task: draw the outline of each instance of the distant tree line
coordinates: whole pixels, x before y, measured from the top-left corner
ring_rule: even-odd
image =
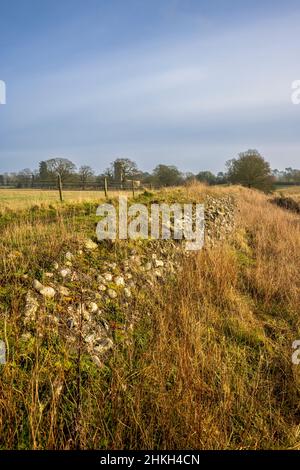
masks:
[[[175,166],[169,165],[159,165],[150,173],[139,170],[136,163],[130,159],[126,158],[120,158],[115,160],[103,173],[96,175],[95,171],[88,165],[82,165],[77,169],[75,164],[70,160],[66,158],[52,158],[52,159],[41,161],[37,170],[32,170],[27,168],[17,173],[5,173],[0,176],[0,185],[5,186],[19,188],[33,188],[31,187],[48,188],[55,187],[59,178],[62,183],[65,187],[71,187],[83,189],[91,188],[102,187],[106,178],[110,185],[120,186],[128,184],[133,181],[137,185],[141,185],[146,184],[156,186],[174,186],[183,184],[186,178]],[[119,173],[116,172],[119,167]]]
[[[276,182],[284,184],[300,184],[300,171],[299,169],[295,169],[288,167],[289,168],[285,168],[285,170],[281,171],[275,168],[272,172]]]
[[[103,173],[96,175],[95,171],[88,165],[82,165],[77,169],[75,164],[71,160],[64,158],[52,158],[52,159],[41,161],[37,170],[31,170],[27,168],[17,173],[6,173],[0,176],[0,185],[21,188],[30,188],[34,187],[47,188],[55,186],[59,177],[64,186],[85,189],[104,185],[104,179],[106,179],[110,185],[121,186],[133,181],[138,185],[151,185],[154,187],[164,187],[181,185],[190,180],[195,179],[206,182],[210,185],[222,180],[209,172],[201,172],[198,176],[191,173],[183,174],[175,165],[158,164],[151,173],[141,171],[133,160],[126,158],[119,158],[113,161],[110,165]]]
[[[130,185],[160,187],[177,186],[195,181],[201,182],[209,185],[226,184],[238,184],[267,191],[271,189],[274,184],[300,184],[300,170],[290,168],[280,171],[276,169],[272,171],[269,164],[260,154],[257,150],[249,150],[239,154],[237,158],[230,159],[226,163],[226,171],[215,174],[208,170],[195,173],[182,173],[175,165],[158,164],[151,173],[141,171],[133,160],[126,158],[119,158],[113,161],[103,173],[96,175],[95,171],[88,165],[83,165],[78,168],[72,161],[66,158],[53,158],[41,161],[38,168],[34,170],[27,168],[15,173],[5,173],[0,176],[0,186],[19,188],[55,188],[59,179],[65,188],[88,189],[103,187],[105,180],[112,187],[121,188]]]

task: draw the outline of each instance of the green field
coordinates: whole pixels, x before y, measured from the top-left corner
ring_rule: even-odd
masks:
[[[300,186],[286,186],[288,187],[283,187],[278,189],[277,192],[282,194],[286,197],[290,197],[294,199],[295,201],[300,202]]]
[[[58,191],[54,190],[26,189],[0,189],[0,210],[5,208],[16,209],[25,209],[35,205],[52,204],[60,203]],[[63,192],[64,201],[69,202],[91,202],[104,199],[104,191],[76,190],[67,190]],[[114,197],[120,194],[131,194],[131,192],[123,191],[109,191],[109,196]]]

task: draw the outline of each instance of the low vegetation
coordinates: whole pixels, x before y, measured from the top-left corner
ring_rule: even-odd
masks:
[[[74,347],[70,347],[60,330],[50,324],[37,322],[31,325],[30,336],[24,329],[24,315],[27,293],[33,279],[43,281],[55,262],[63,264],[67,252],[78,253],[86,238],[94,237],[96,201],[77,204],[65,203],[62,207],[45,204],[34,209],[2,210],[1,223],[0,336],[6,343],[7,363],[0,366],[0,448],[5,449],[257,449],[300,449],[300,366],[291,364],[292,342],[300,337],[300,224],[299,215],[271,204],[269,197],[255,190],[238,187],[212,187],[190,185],[183,188],[139,195],[136,200],[146,203],[159,200],[185,200],[204,201],[207,196],[216,198],[229,197],[235,201],[235,229],[199,251],[188,256],[179,253],[174,270],[167,270],[145,289],[133,287],[129,312],[124,299],[111,300],[104,308],[105,318],[113,332],[114,347],[104,356],[101,364],[95,362],[82,346],[80,333],[75,339]],[[76,259],[76,269],[83,273],[92,268],[96,274],[103,271],[104,263],[116,263],[117,268],[131,256],[137,256],[146,261],[156,252],[166,260],[173,248],[160,242],[119,241],[112,245],[101,243],[93,252],[85,251]],[[80,304],[86,285],[75,281],[67,286],[72,292],[72,297],[61,302],[45,301],[40,314],[67,319],[68,304]]]
[[[281,195],[279,197],[275,197],[273,200],[272,198],[272,202],[278,205],[278,206],[294,212],[300,214],[300,203],[297,202],[294,198],[286,196]]]

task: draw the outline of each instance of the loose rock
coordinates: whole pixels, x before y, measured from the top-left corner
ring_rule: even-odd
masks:
[[[99,308],[98,310],[98,305],[94,302],[90,302],[89,306],[88,304],[88,308],[90,312],[90,313],[94,313],[98,312]]]
[[[116,291],[112,289],[108,289],[107,294],[108,292],[108,296],[112,299],[115,299],[117,297],[117,293]]]
[[[118,286],[124,286],[125,284],[124,278],[122,276],[118,276],[114,278],[114,283]]]
[[[150,271],[152,268],[152,264],[151,262],[147,262],[144,267],[145,272],[146,271]]]
[[[33,282],[33,285],[34,289],[38,291],[39,293],[44,287],[36,278]]]
[[[68,261],[72,261],[74,259],[74,255],[70,252],[67,252],[65,255],[65,259]]]
[[[126,287],[124,290],[124,294],[126,298],[131,298],[131,291],[130,289]]]
[[[64,268],[66,269],[62,269],[60,272],[61,276],[64,278],[65,278],[71,275],[71,270],[68,268]]]
[[[165,266],[164,265],[164,262],[162,260],[156,259],[154,260],[154,264],[156,268],[161,267]]]
[[[39,305],[38,301],[34,296],[31,291],[29,291],[26,296],[25,315],[25,322],[35,320],[36,316],[36,313],[38,309]]]
[[[91,239],[87,239],[85,242],[85,248],[88,250],[93,250],[97,249],[98,246],[97,243],[93,242]]]
[[[55,291],[52,287],[45,286],[47,287],[43,287],[40,291],[40,294],[44,297],[49,299],[54,297],[56,292]]]

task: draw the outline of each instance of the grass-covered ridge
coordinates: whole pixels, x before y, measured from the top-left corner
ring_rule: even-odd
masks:
[[[7,344],[8,363],[0,368],[0,442],[1,448],[34,449],[72,448],[95,449],[188,449],[299,448],[299,367],[291,363],[292,342],[300,337],[299,313],[300,303],[300,216],[271,205],[267,197],[255,191],[237,188],[206,188],[195,186],[178,190],[138,195],[135,201],[149,204],[153,201],[205,201],[206,196],[233,197],[237,206],[235,230],[223,240],[185,257],[170,242],[134,241],[103,244],[93,251],[84,250],[84,239],[94,237],[97,204],[66,204],[61,208],[45,207],[14,212],[1,226],[0,336]],[[106,301],[104,293],[94,300],[99,303],[114,346],[103,358],[102,364],[97,364],[81,343],[80,335],[76,336],[73,348],[63,335],[69,305],[80,304],[82,297],[98,289],[97,275],[114,263],[116,274],[132,273],[135,284],[131,299],[123,299],[121,287],[117,298]],[[83,276],[78,280],[65,280],[71,297],[51,299],[40,306],[37,321],[24,328],[26,295],[34,279],[47,283],[58,283],[58,278],[47,278],[46,273],[53,270],[53,262],[63,266],[66,252],[76,253],[71,266]],[[163,279],[151,274],[130,261],[129,271],[122,271],[125,260],[140,257],[142,268],[155,254],[164,261]],[[50,321],[58,316],[59,325]],[[116,288],[112,282],[107,288]],[[9,217],[4,210],[2,217]]]

